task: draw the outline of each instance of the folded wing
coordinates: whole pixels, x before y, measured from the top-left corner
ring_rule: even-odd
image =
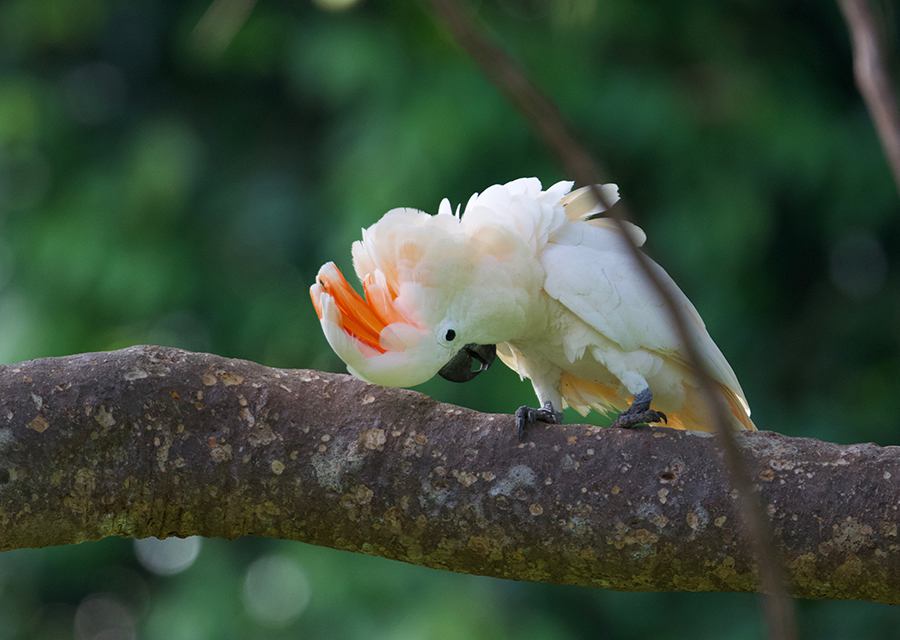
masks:
[[[590,221],[578,220],[564,225],[552,238],[542,254],[542,263],[546,273],[544,291],[596,331],[626,352],[641,350],[653,352],[687,366],[687,356],[660,295],[640,270],[627,250],[621,233],[608,218]],[[747,428],[753,428],[749,418],[749,409],[743,392],[731,367],[709,335],[703,322],[693,305],[662,268],[650,260],[651,267],[667,288],[688,320],[689,326],[704,362],[721,388],[736,418]],[[643,231],[631,224],[628,232],[637,240],[644,240]]]

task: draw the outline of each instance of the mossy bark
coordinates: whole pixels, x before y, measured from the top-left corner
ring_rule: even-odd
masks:
[[[606,430],[583,425],[535,426],[520,444],[511,416],[484,414],[437,402],[412,391],[374,387],[343,375],[304,370],[279,370],[244,361],[157,347],[136,347],[125,350],[32,361],[0,368],[0,550],[66,544],[112,536],[270,536],[362,552],[448,570],[510,578],[628,590],[753,591],[758,586],[755,567],[715,438],[705,434],[664,429]],[[795,596],[900,603],[900,448],[863,444],[846,446],[762,432],[738,435],[766,510]]]

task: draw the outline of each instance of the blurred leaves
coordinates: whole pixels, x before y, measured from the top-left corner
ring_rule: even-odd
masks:
[[[434,211],[444,195],[456,204],[493,183],[533,174],[548,183],[564,177],[515,113],[414,3],[361,2],[342,11],[322,11],[320,3],[266,2],[224,1],[227,30],[199,28],[209,1],[7,0],[0,11],[0,362],[155,342],[252,359],[276,366],[341,369],[321,335],[306,292],[316,270],[327,259],[349,268],[349,244],[387,209],[407,205]],[[694,301],[740,377],[761,427],[839,441],[896,443],[900,368],[900,287],[896,247],[900,242],[900,209],[871,124],[853,85],[847,39],[835,6],[798,0],[785,4],[684,2],[650,7],[632,0],[479,3],[482,16],[574,122],[576,129],[609,165],[649,235],[648,247]],[[207,541],[194,564],[169,578],[146,571],[129,545],[120,541],[0,555],[0,638],[114,637],[169,638],[337,637],[432,638],[558,637],[751,638],[760,634],[754,596],[610,593],[458,576],[295,544]],[[818,638],[888,637],[900,623],[895,609],[860,603],[803,603],[800,624]],[[469,386],[431,380],[422,390],[441,399],[501,413],[533,399],[529,386],[498,366]],[[245,586],[262,577],[299,590],[289,604],[309,595],[307,607],[281,627],[263,624],[247,608]]]

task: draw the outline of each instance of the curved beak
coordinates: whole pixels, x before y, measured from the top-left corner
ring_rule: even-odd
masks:
[[[450,381],[460,383],[469,381],[490,367],[496,356],[496,345],[482,345],[470,344],[465,346],[443,367],[438,372],[440,376]]]

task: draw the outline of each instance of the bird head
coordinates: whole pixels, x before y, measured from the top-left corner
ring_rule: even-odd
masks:
[[[489,367],[495,356],[495,344],[510,337],[516,326],[524,323],[523,305],[509,271],[497,268],[500,261],[508,260],[515,239],[500,232],[479,234],[479,238],[470,237],[445,200],[437,216],[411,209],[394,209],[362,233],[362,239],[352,244],[353,267],[362,285],[363,295],[358,294],[332,261],[322,266],[309,292],[328,343],[356,377],[384,386],[415,386],[439,374],[458,383],[469,380]]]

